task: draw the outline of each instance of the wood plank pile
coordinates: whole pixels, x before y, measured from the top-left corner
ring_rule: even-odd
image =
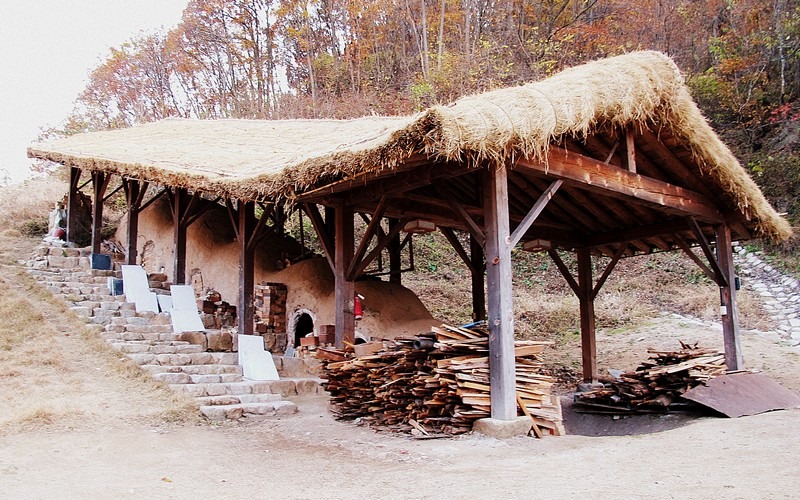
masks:
[[[343,419],[359,419],[375,428],[397,431],[410,431],[413,427],[424,434],[458,434],[470,431],[474,420],[490,416],[490,388],[488,358],[488,332],[476,327],[469,329],[443,325],[419,336],[385,341],[384,349],[372,355],[338,361],[333,361],[344,353],[325,353],[324,367],[326,384],[337,417]],[[564,434],[559,398],[550,392],[555,379],[542,373],[543,367],[536,357],[549,342],[517,341],[515,345],[518,402],[525,406],[523,414],[529,415],[540,430],[557,435]]]
[[[713,377],[726,373],[724,354],[715,349],[700,348],[697,343],[690,345],[681,342],[681,349],[677,351],[660,351],[649,349],[650,358],[632,372],[626,372],[605,387],[582,393],[576,397],[576,403],[581,410],[602,413],[638,413],[666,412],[671,404],[676,403],[682,394],[692,388],[705,383]]]

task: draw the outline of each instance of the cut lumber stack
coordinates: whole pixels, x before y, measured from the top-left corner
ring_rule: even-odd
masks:
[[[386,342],[383,350],[371,355],[340,361],[325,363],[326,386],[338,418],[347,419],[357,418],[370,423],[373,427],[406,432],[415,427],[418,431],[457,434],[471,430],[474,420],[490,416],[490,394],[488,332],[479,328],[465,328],[443,325],[425,334]],[[564,434],[559,398],[550,392],[555,379],[543,374],[543,367],[536,357],[549,342],[520,341],[515,343],[517,387],[517,397],[522,413],[531,417],[538,430],[558,435]]]
[[[650,358],[632,372],[626,372],[605,387],[582,393],[576,397],[576,401],[584,410],[613,413],[642,412],[665,412],[685,392],[692,388],[705,383],[713,377],[726,373],[724,354],[715,349],[700,348],[697,343],[690,345],[681,342],[681,349],[677,351],[661,351],[649,349]]]

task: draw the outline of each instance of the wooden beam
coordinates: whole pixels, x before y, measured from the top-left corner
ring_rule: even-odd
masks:
[[[626,248],[623,244],[616,251],[600,277],[594,287],[591,294],[591,299],[594,300],[610,275],[616,265],[625,252]]]
[[[127,238],[126,261],[128,265],[136,265],[138,250],[137,244],[138,236],[138,225],[141,201],[142,199],[142,188],[147,189],[138,180],[122,178],[122,185],[125,191],[127,214],[127,227],[126,234]]]
[[[410,220],[406,218],[401,218],[399,224],[389,230],[389,232],[379,239],[374,248],[364,258],[357,262],[355,260],[351,263],[352,273],[348,272],[348,279],[354,280],[360,276],[366,269],[378,256],[394,237],[398,235],[404,226]]]
[[[303,192],[297,195],[294,200],[296,202],[318,202],[327,196],[338,193],[349,192],[367,185],[374,185],[378,183],[382,180],[400,179],[404,174],[420,166],[433,163],[425,154],[413,154],[400,164],[392,168],[386,168],[376,172],[371,172],[353,177],[336,181],[325,185],[321,187]],[[380,195],[371,198],[378,198]]]
[[[229,217],[234,233],[235,238],[239,241],[240,240],[239,233],[238,215],[238,211],[233,205],[231,199],[227,198],[226,197],[225,202],[226,211]]]
[[[123,185],[122,183],[109,193],[104,196],[102,201],[104,202],[104,203],[108,201],[111,197],[122,189],[123,189]]]
[[[394,283],[398,285],[402,283],[402,252],[400,235],[399,233],[393,238],[392,238],[387,247],[389,255],[389,282]],[[393,218],[389,218],[389,230],[400,223],[399,219]]]
[[[460,241],[451,228],[441,226],[437,226],[442,234],[443,234],[457,254],[461,258],[468,270],[473,271],[471,258],[467,253]]]
[[[605,164],[609,164],[613,157],[619,145],[619,140],[617,140],[610,149],[604,162]]]
[[[725,356],[726,365],[729,371],[734,371],[744,369],[744,364],[740,342],[738,309],[735,284],[735,268],[733,260],[731,233],[730,228],[726,225],[715,226],[717,256],[720,267],[726,279],[724,286],[720,286],[720,296]]]
[[[564,182],[561,180],[556,180],[551,183],[534,204],[530,210],[516,228],[511,236],[511,240],[510,244],[512,248],[519,242],[547,205],[550,200]]]
[[[346,272],[352,262],[354,246],[354,212],[352,207],[342,203],[335,207],[335,260],[334,265],[335,287],[335,342],[337,347],[343,347],[345,341],[353,343],[355,331],[354,306],[355,286],[354,280],[347,277]]]
[[[673,238],[678,247],[696,264],[711,281],[716,283],[718,286],[722,286],[723,284],[720,280],[719,276],[714,273],[692,250],[689,244],[678,234],[674,234]]]
[[[321,245],[326,258],[332,271],[335,271],[335,253],[334,244],[331,238],[325,221],[323,221],[317,205],[312,203],[303,203],[303,207],[310,219]]]
[[[67,203],[66,242],[74,242],[77,235],[77,216],[79,193],[78,184],[82,173],[80,169],[74,167],[70,167],[70,176]]]
[[[628,126],[625,131],[626,139],[627,165],[628,171],[633,173],[637,173],[636,161],[636,157],[633,126]]]
[[[101,249],[102,238],[101,233],[102,229],[103,203],[103,198],[111,177],[112,176],[101,171],[92,171],[91,176],[93,188],[93,204],[92,227],[92,237],[91,241],[92,253],[100,253]]]
[[[548,253],[556,265],[557,268],[565,279],[570,287],[576,295],[576,296],[580,297],[581,289],[578,283],[574,278],[569,270],[563,261],[558,254],[556,250],[552,249],[548,249]]]
[[[712,271],[713,271],[716,278],[712,280],[720,286],[727,286],[728,284],[726,273],[723,272],[717,260],[718,257],[711,248],[710,244],[695,218],[690,218],[689,222],[690,228],[693,232],[702,250],[708,261]]]
[[[382,196],[368,224],[364,234],[356,250],[350,266],[347,271],[347,275],[354,279],[355,268],[360,264],[368,248],[371,241],[375,235],[377,230],[380,226],[389,198],[386,196]]]
[[[508,207],[507,167],[503,165],[491,166],[486,172],[484,185],[485,193],[484,205],[485,235],[485,250],[487,262],[489,346],[489,362],[491,393],[491,418],[509,420],[516,418],[516,397],[512,281],[510,234]]]
[[[261,217],[256,221],[251,233],[247,239],[246,244],[248,249],[254,249],[259,241],[265,233],[266,223],[270,216],[271,209],[263,210]],[[255,204],[253,207],[253,212],[255,215]],[[241,223],[239,225],[241,228]],[[240,219],[241,221],[241,214]]]
[[[148,207],[158,199],[169,192],[168,188],[163,188],[151,198],[147,202],[142,202],[140,207],[140,211],[142,211]],[[141,192],[141,196],[145,196],[146,189]]]
[[[243,236],[238,239],[239,249],[239,267],[238,271],[239,291],[237,310],[238,334],[250,335],[254,334],[254,253],[254,246],[249,244],[249,240],[256,233],[255,202],[244,202],[238,201],[238,234]]]
[[[454,198],[447,187],[438,182],[435,186],[437,191],[448,204],[455,213],[465,223],[468,230],[472,236],[482,244],[485,240],[485,235],[483,231],[466,210],[463,205]]]
[[[486,320],[485,270],[486,270],[483,247],[471,234],[470,237],[471,283],[473,316],[474,321]]]
[[[187,191],[183,188],[175,188],[174,193],[171,193],[173,222],[173,248],[174,250],[172,282],[179,285],[185,284],[186,278],[185,274],[186,270],[186,257],[187,237],[186,239],[187,228],[182,222],[187,203]]]
[[[596,325],[593,292],[592,263],[590,249],[580,247],[577,251],[578,269],[578,282],[580,289],[579,299],[580,307],[580,321],[582,352],[583,381],[591,383],[597,382],[598,376],[596,353]]]
[[[525,158],[519,159],[514,166],[514,170],[535,174],[549,176],[566,180],[572,185],[597,193],[626,200],[634,200],[647,205],[655,206],[666,212],[698,217],[706,221],[719,222],[724,219],[711,200],[700,194],[678,186],[627,171],[577,153],[567,151],[561,148],[551,147],[548,153],[548,162]]]

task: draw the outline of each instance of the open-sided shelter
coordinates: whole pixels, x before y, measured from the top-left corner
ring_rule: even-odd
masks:
[[[147,183],[159,185],[172,202],[175,227],[175,282],[184,280],[185,231],[205,203],[226,203],[241,243],[239,321],[245,331],[252,322],[252,250],[262,234],[279,221],[282,206],[301,206],[312,219],[336,279],[336,338],[339,343],[353,335],[353,283],[383,248],[398,248],[398,235],[406,225],[420,219],[437,225],[472,272],[475,316],[483,316],[484,271],[487,281],[493,418],[509,419],[515,416],[511,251],[516,245],[548,252],[580,300],[584,379],[597,379],[593,301],[619,258],[674,249],[684,250],[719,287],[728,368],[741,369],[731,241],[757,237],[784,239],[791,231],[699,112],[676,65],[667,57],[657,52],[639,52],[594,62],[565,71],[543,81],[468,97],[406,117],[370,117],[353,120],[211,121],[171,119],[123,130],[83,134],[30,147],[29,155],[71,166],[71,194],[79,187],[82,171],[90,172],[95,191],[95,221],[99,221],[109,176],[121,175],[129,204],[131,242],[135,242],[135,216],[148,202],[144,200]],[[369,222],[363,239],[354,242],[354,213],[364,214]],[[576,277],[562,261],[559,251],[575,252],[578,266]],[[595,280],[592,258],[603,254],[611,260]],[[468,231],[472,243],[465,249],[453,231]],[[254,205],[262,204],[263,215],[256,221]],[[135,243],[127,252],[135,260]],[[704,259],[691,251],[699,246]],[[388,229],[380,222],[389,217]]]

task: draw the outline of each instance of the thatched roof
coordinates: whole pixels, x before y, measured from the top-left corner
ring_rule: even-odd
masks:
[[[677,147],[675,156],[688,156],[687,165],[714,191],[719,191],[724,208],[737,210],[753,234],[781,239],[791,234],[788,224],[775,213],[738,161],[714,133],[691,98],[679,70],[669,58],[657,52],[638,52],[574,67],[542,81],[463,98],[449,105],[434,107],[412,117],[369,117],[352,120],[282,120],[278,121],[226,120],[209,121],[170,119],[122,130],[89,133],[31,146],[28,155],[84,169],[101,170],[168,185],[243,199],[288,198],[324,185],[397,167],[417,152],[430,157],[432,169],[441,161],[481,162],[508,161],[521,157],[545,159],[550,145],[568,140],[583,140],[593,134],[627,126],[651,131],[658,137],[666,133]]]

